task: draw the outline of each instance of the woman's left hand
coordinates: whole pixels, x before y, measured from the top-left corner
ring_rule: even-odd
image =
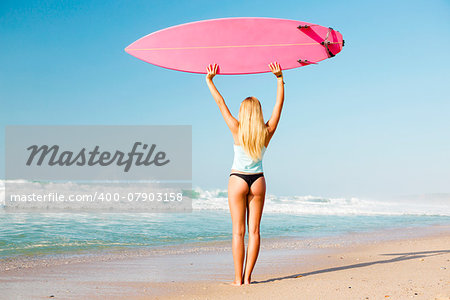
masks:
[[[269,66],[270,69],[273,74],[278,77],[278,76],[282,76],[282,71],[280,66],[278,62],[272,62],[274,63],[270,63]]]
[[[216,64],[212,65],[210,64],[207,68],[208,75],[207,73],[206,78],[207,79],[211,79],[212,81],[213,77],[217,74],[218,65]]]

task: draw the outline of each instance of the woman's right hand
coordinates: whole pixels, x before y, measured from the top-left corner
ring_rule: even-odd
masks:
[[[273,74],[278,77],[279,76],[281,75],[282,77],[282,73],[281,68],[278,62],[273,62],[275,63],[270,63],[269,66],[270,69]]]
[[[211,65],[210,63],[207,68],[207,72],[208,72],[206,76],[206,79],[211,79],[211,81],[216,74],[217,74],[218,65],[217,64]]]

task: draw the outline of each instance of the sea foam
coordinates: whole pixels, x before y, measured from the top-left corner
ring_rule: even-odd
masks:
[[[356,197],[325,197],[314,195],[303,195],[281,196],[266,194],[264,210],[266,212],[288,214],[342,215],[427,215],[450,216],[450,194],[430,194],[392,197],[380,199],[372,199]],[[200,187],[194,187],[189,195],[192,199],[192,204],[193,210],[229,210],[227,190],[223,189],[205,189]],[[4,207],[5,201],[5,181],[0,179],[0,205]],[[14,183],[25,182],[27,181],[15,180]],[[73,183],[66,183],[70,185]]]

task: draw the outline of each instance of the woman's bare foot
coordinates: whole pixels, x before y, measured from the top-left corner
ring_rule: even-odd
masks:
[[[248,279],[244,279],[244,284],[247,284],[245,285],[250,284],[251,284],[251,278],[249,277]]]
[[[233,286],[241,286],[242,285],[242,281],[238,280],[236,280],[230,283],[229,284]]]

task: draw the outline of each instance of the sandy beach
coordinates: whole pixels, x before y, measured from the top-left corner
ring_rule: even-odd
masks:
[[[2,299],[88,299],[318,299],[450,299],[450,226],[430,226],[418,229],[413,228],[378,231],[370,234],[356,233],[330,238],[320,238],[303,241],[289,239],[265,242],[253,278],[253,285],[237,287],[226,284],[232,277],[232,260],[228,243],[204,244],[178,251],[136,255],[126,254],[116,258],[58,262],[49,260],[35,265],[12,266],[10,262],[1,262],[0,285]]]

